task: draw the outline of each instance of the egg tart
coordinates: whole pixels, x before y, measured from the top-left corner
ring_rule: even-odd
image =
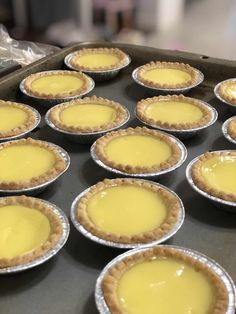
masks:
[[[196,186],[202,190],[215,197],[228,201],[236,202],[236,186],[235,182],[236,174],[236,151],[220,151],[218,152],[208,152],[204,154],[193,164],[192,169],[192,178]]]
[[[70,132],[75,133],[89,133],[103,131],[112,128],[117,127],[122,124],[127,118],[127,111],[122,105],[117,102],[100,97],[93,96],[91,97],[86,97],[82,99],[78,99],[58,105],[54,107],[50,110],[49,118],[57,128]]]
[[[124,52],[117,48],[83,48],[74,54],[70,60],[70,64],[75,68],[82,71],[97,71],[114,70],[119,68],[123,66],[127,63],[127,56]]]
[[[131,128],[110,132],[98,139],[95,143],[95,151],[98,157],[104,164],[127,173],[151,173],[161,171],[169,168],[177,163],[181,157],[181,151],[178,145],[171,137],[164,133],[149,129],[145,127],[139,127],[135,128]]]
[[[12,197],[4,197],[0,198],[0,268],[10,267],[24,264],[32,261],[42,256],[57,244],[62,234],[62,224],[60,220],[47,203],[39,199],[23,196],[14,196]]]
[[[131,244],[140,243],[147,243],[159,239],[168,233],[176,223],[181,209],[181,204],[178,197],[163,187],[147,181],[136,179],[114,179],[110,180],[106,179],[102,182],[100,182],[90,188],[88,192],[82,197],[76,205],[76,218],[85,229],[100,238],[118,243],[127,243]]]
[[[138,118],[143,121],[154,126],[178,130],[189,130],[195,128],[201,127],[208,124],[212,120],[213,116],[211,111],[206,104],[199,100],[181,95],[177,96],[178,95],[169,96],[161,96],[144,99],[137,103],[136,111]]]
[[[88,90],[90,85],[90,79],[86,75],[81,72],[71,71],[56,70],[54,71],[48,71],[32,74],[25,79],[24,83],[24,87],[28,94],[34,97],[44,98],[49,99],[54,99],[67,98],[78,95],[82,94]]]
[[[160,61],[155,62],[151,62],[146,64],[140,67],[138,71],[137,76],[140,82],[147,86],[155,88],[168,89],[173,89],[186,88],[199,83],[199,75],[198,71],[194,68],[187,64],[175,62],[158,62]]]
[[[11,141],[0,144],[0,189],[7,190],[23,189],[33,187],[47,182],[53,179],[63,172],[66,169],[67,165],[63,157],[59,152],[57,147],[47,142],[29,138]]]
[[[219,85],[218,92],[221,97],[226,101],[233,105],[236,105],[236,79],[231,79],[223,81]]]
[[[38,114],[36,110],[26,105],[14,102],[0,100],[0,139],[17,136],[28,131],[31,131],[38,124],[40,119]]]
[[[228,125],[228,133],[232,139],[236,141],[236,115],[233,119],[232,117],[231,120]]]
[[[197,259],[179,250],[165,246],[159,246],[135,252],[119,260],[110,268],[103,278],[101,285],[104,298],[111,314],[123,314],[127,313],[144,314],[152,314],[156,313],[167,314],[173,313],[180,314],[184,313],[213,314],[225,314],[229,303],[228,293],[224,283],[211,267]]]

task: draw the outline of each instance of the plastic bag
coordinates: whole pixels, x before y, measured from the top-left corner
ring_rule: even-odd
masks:
[[[6,28],[0,24],[0,59],[5,60],[13,60],[19,63],[23,66],[31,63],[37,60],[55,52],[61,48],[53,46],[39,43],[35,43],[27,41],[18,41],[11,38],[8,33]]]

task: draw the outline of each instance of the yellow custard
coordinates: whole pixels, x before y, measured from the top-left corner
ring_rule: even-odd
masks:
[[[0,258],[12,258],[29,252],[37,248],[42,244],[46,242],[50,234],[50,225],[49,221],[46,216],[42,214],[39,210],[31,208],[26,207],[21,205],[8,205],[6,206],[0,207]]]
[[[118,235],[123,235],[130,236],[153,230],[162,224],[167,214],[166,207],[161,198],[157,193],[148,189],[136,186],[113,186],[115,187],[110,187],[98,192],[89,199],[86,210],[91,221],[101,230]]]
[[[112,121],[116,118],[116,111],[112,107],[104,105],[90,103],[86,103],[86,104],[70,106],[60,112],[60,118],[62,122],[69,126],[94,127],[103,125],[108,123]]]
[[[157,69],[153,69],[146,71],[143,75],[144,79],[146,79],[154,82],[160,84],[180,84],[189,81],[191,78],[190,74],[184,71],[176,69],[166,68],[155,68]]]
[[[157,101],[159,102],[154,102],[149,104],[145,110],[145,114],[146,116],[155,120],[170,123],[193,123],[201,119],[203,115],[203,114],[200,108],[192,104],[184,102],[172,101]]]
[[[209,185],[218,190],[228,193],[232,193],[236,194],[236,156],[218,155],[220,156],[215,156],[207,160],[202,164],[201,169],[201,174]]]
[[[78,62],[78,64],[89,68],[90,67],[92,68],[107,67],[115,65],[119,60],[119,58],[115,55],[110,54],[106,53],[95,53],[93,54],[88,54],[80,56],[78,56],[74,59]]]
[[[12,130],[22,125],[27,121],[28,117],[28,116],[27,112],[22,109],[14,107],[15,106],[6,105],[8,106],[0,106],[0,132],[7,132]]]
[[[204,274],[183,262],[172,259],[162,258],[140,263],[133,266],[124,273],[118,283],[117,290],[117,296],[124,313],[147,314],[154,314],[158,313],[163,314],[207,314],[211,313],[211,307],[214,301],[214,289]]]
[[[227,94],[235,98],[236,98],[236,82],[232,83],[229,83],[231,84],[227,85],[225,90]]]
[[[37,177],[46,173],[49,169],[53,167],[56,160],[55,155],[50,151],[42,147],[34,145],[24,144],[26,145],[11,145],[0,150],[0,181],[17,181],[30,179],[34,177]]]
[[[84,84],[84,81],[80,78],[74,75],[58,74],[54,74],[56,75],[50,75],[46,76],[46,75],[36,79],[31,83],[31,90],[34,91],[51,94],[52,93],[60,93],[76,91],[76,90],[81,88]]]
[[[104,149],[106,154],[109,159],[115,162],[123,164],[128,164],[134,166],[150,166],[157,165],[166,160],[171,156],[171,149],[169,145],[162,141],[158,139],[151,136],[145,135],[127,135],[115,138],[108,143]]]

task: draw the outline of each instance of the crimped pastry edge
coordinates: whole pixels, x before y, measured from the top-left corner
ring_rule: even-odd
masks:
[[[97,71],[114,70],[119,68],[124,65],[126,60],[127,56],[123,51],[117,48],[104,48],[100,47],[102,48],[84,48],[75,53],[73,57],[71,58],[69,63],[75,68],[82,71]],[[84,66],[79,64],[78,59],[81,56],[91,54],[96,54],[98,53],[105,53],[112,54],[117,56],[119,60],[116,63],[109,66],[89,67]]]
[[[30,130],[36,125],[37,119],[36,113],[30,107],[23,104],[9,101],[0,100],[0,107],[7,107],[7,106],[21,109],[22,110],[27,113],[28,117],[28,119],[21,125],[8,131],[4,132],[0,132],[0,139],[2,138],[6,138],[19,135],[27,131],[28,130]]]
[[[196,83],[198,82],[199,76],[199,75],[195,68],[192,67],[188,64],[181,63],[177,62],[168,62],[152,61],[140,67],[137,74],[138,79],[143,83],[148,86],[156,88],[169,89],[177,89],[181,88],[190,87]],[[156,68],[168,68],[181,70],[190,74],[191,78],[187,81],[182,83],[172,84],[163,84],[152,81],[144,78],[143,75],[146,71]]]
[[[136,243],[146,243],[151,242],[160,238],[170,231],[172,227],[177,223],[178,215],[181,209],[181,204],[178,198],[169,191],[159,186],[150,183],[140,179],[106,179],[102,181],[91,187],[89,191],[80,199],[77,205],[76,212],[76,218],[84,228],[90,232],[94,235],[100,238],[110,241],[118,243],[125,243],[129,244]],[[98,228],[90,219],[86,209],[88,201],[91,197],[97,193],[107,189],[111,187],[115,187],[118,186],[137,186],[157,193],[162,199],[166,206],[167,215],[165,219],[161,224],[161,225],[152,230],[131,236],[126,236],[118,235],[106,232]]]
[[[137,104],[136,109],[137,116],[142,120],[147,123],[169,129],[180,130],[189,130],[203,126],[207,125],[212,119],[212,114],[208,107],[201,101],[193,98],[182,96],[184,95],[169,95],[165,96],[157,96],[140,100]],[[166,102],[173,101],[185,102],[191,104],[192,104],[200,109],[204,113],[201,119],[193,123],[171,123],[165,122],[148,117],[145,113],[146,108],[151,104],[159,101],[168,101]]]
[[[35,140],[31,138],[26,138],[28,139],[23,139],[5,142],[0,144],[0,151],[5,148],[10,146],[19,145],[36,145],[43,148],[47,149],[52,152],[55,156],[55,163],[53,167],[45,173],[41,175],[38,177],[34,177],[28,180],[14,181],[8,181],[0,180],[0,189],[5,190],[25,189],[26,188],[34,187],[41,184],[45,183],[53,179],[54,178],[63,171],[66,167],[66,163],[62,156],[60,155],[58,151],[51,143],[44,141],[39,140]]]
[[[127,173],[151,173],[161,171],[169,168],[174,165],[180,160],[181,156],[181,152],[178,146],[167,134],[144,127],[137,127],[135,128],[130,128],[114,131],[109,132],[104,136],[98,139],[95,143],[95,151],[99,159],[107,165]],[[155,165],[151,167],[132,166],[132,165],[118,163],[111,160],[106,156],[104,149],[108,143],[112,140],[117,137],[129,135],[135,135],[139,134],[152,136],[161,140],[168,144],[171,148],[172,152],[171,156],[165,161],[159,164]]]
[[[105,301],[109,309],[112,314],[123,314],[127,313],[121,308],[116,292],[117,287],[119,280],[125,272],[127,270],[133,266],[133,265],[147,261],[151,261],[155,258],[161,257],[159,258],[165,257],[181,261],[194,268],[198,271],[203,272],[215,288],[215,303],[212,310],[211,309],[211,314],[224,314],[227,308],[228,304],[228,294],[226,288],[224,284],[214,271],[209,267],[203,263],[198,260],[179,251],[173,248],[163,247],[159,247],[157,246],[141,252],[136,252],[135,254],[126,257],[116,263],[108,272],[103,279],[101,283],[102,290]]]
[[[39,210],[43,214],[47,217],[50,223],[51,231],[49,237],[46,242],[41,245],[37,248],[27,253],[17,256],[13,258],[0,258],[0,268],[4,268],[9,267],[20,265],[30,262],[42,256],[51,249],[57,244],[62,234],[62,224],[60,220],[57,216],[46,203],[39,199],[22,195],[21,196],[3,197],[0,198],[0,208],[4,206],[11,205],[21,205]]]
[[[124,122],[127,116],[127,112],[125,108],[121,104],[117,102],[100,97],[95,96],[87,97],[80,99],[72,100],[72,101],[60,104],[52,108],[50,111],[49,117],[53,124],[60,129],[73,133],[90,133],[94,132],[103,131],[118,126]],[[62,122],[60,118],[60,113],[65,109],[71,106],[78,105],[82,105],[88,103],[92,103],[96,104],[105,105],[115,109],[117,113],[116,118],[112,121],[108,123],[95,127],[90,127],[70,126]]]

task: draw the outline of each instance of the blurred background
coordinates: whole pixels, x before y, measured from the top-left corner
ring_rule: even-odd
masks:
[[[124,42],[167,49],[174,49],[199,53],[204,55],[236,60],[236,0],[230,0],[0,0],[0,24],[5,25],[11,37],[16,39],[47,43],[62,47],[75,42],[95,40],[104,40]]]

